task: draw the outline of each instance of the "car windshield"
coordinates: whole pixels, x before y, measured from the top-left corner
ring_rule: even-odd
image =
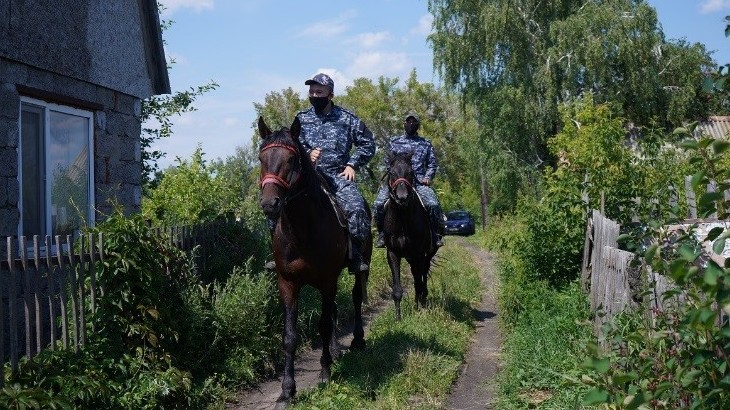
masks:
[[[455,212],[450,212],[446,214],[447,221],[448,220],[465,220],[469,218],[468,213],[461,211],[453,211]]]

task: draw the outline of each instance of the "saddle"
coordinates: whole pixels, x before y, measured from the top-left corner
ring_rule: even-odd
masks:
[[[337,217],[338,222],[340,226],[347,229],[348,227],[348,222],[344,211],[337,202],[334,194],[334,190],[330,183],[317,168],[316,174],[320,182],[320,186],[322,190],[326,195],[334,209]]]

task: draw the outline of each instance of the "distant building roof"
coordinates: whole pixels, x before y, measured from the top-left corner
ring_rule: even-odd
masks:
[[[701,122],[697,127],[696,132],[703,134],[716,139],[730,139],[730,116],[710,116],[707,121]]]

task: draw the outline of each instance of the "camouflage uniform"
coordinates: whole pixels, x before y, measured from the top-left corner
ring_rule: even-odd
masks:
[[[424,185],[420,181],[427,178],[433,182],[438,168],[438,164],[432,144],[424,138],[416,134],[412,136],[405,134],[390,138],[388,150],[395,154],[412,153],[412,166],[416,180],[414,187],[431,217],[432,229],[437,233],[442,234],[443,226],[443,214],[435,192],[430,186]],[[374,202],[374,215],[378,231],[382,233],[384,206],[388,198],[389,192],[387,184],[383,184],[380,189]]]
[[[334,190],[337,201],[344,211],[348,219],[349,229],[352,237],[361,243],[365,240],[371,229],[370,221],[363,196],[359,191],[355,182],[338,176],[344,169],[347,164],[357,170],[371,160],[375,152],[375,146],[373,134],[355,114],[334,104],[332,110],[327,114],[317,113],[312,107],[297,114],[302,126],[300,140],[308,151],[317,148],[321,148],[321,153],[317,161],[317,167],[327,178]],[[353,144],[356,148],[354,152],[350,154]]]

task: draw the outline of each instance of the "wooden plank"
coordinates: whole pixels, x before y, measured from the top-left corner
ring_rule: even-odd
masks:
[[[48,309],[50,320],[50,346],[51,350],[55,350],[58,335],[55,323],[55,320],[57,316],[56,308],[54,278],[55,269],[52,260],[52,254],[51,239],[49,235],[45,235],[45,241],[46,255],[47,275],[48,297],[47,296],[48,305]]]
[[[90,261],[89,277],[90,283],[90,303],[92,318],[96,311],[96,252],[95,248],[94,235],[91,233],[88,234],[88,239],[90,247],[89,251]],[[95,321],[92,321],[91,325],[92,333],[95,333],[96,331]]]
[[[16,302],[17,292],[17,285],[16,287],[17,275],[16,266],[12,261],[14,260],[15,250],[13,244],[12,238],[8,237],[7,242],[8,261],[12,263],[9,264],[10,280],[10,284],[8,296],[9,320],[10,352],[10,360],[12,372],[16,374],[18,370],[18,358],[19,354],[18,339],[17,300]]]
[[[588,293],[590,285],[590,260],[592,252],[593,232],[593,227],[592,218],[586,218],[586,224],[584,242],[583,254],[581,270],[581,288],[584,293]]]
[[[55,238],[57,253],[56,251],[58,265],[60,270],[60,275],[61,281],[59,293],[60,297],[61,320],[62,324],[62,334],[63,348],[68,350],[69,340],[69,328],[67,307],[68,283],[68,279],[65,268],[65,264],[62,252],[62,244],[60,235],[56,235]]]
[[[78,354],[80,342],[79,310],[78,291],[78,284],[76,272],[76,262],[73,251],[73,243],[71,235],[66,235],[66,243],[68,247],[68,252],[67,256],[69,265],[68,275],[70,286],[71,304],[73,328],[74,329],[73,336],[74,336],[73,341],[74,352]]]
[[[6,362],[5,361],[6,354],[5,345],[6,326],[5,317],[5,306],[2,302],[4,296],[9,293],[6,290],[8,281],[5,280],[5,276],[0,269],[0,363],[4,367]],[[12,255],[8,251],[7,259],[8,265],[12,266]],[[0,377],[0,387],[4,387],[4,377]],[[6,241],[10,241],[9,236]]]
[[[86,345],[86,317],[85,313],[86,297],[85,289],[86,285],[86,275],[85,246],[84,237],[82,234],[79,238],[79,258],[77,266],[79,291],[79,325],[78,330],[80,334],[80,344],[82,347]]]
[[[25,356],[29,358],[33,358],[32,351],[31,308],[31,289],[30,280],[31,270],[28,263],[27,252],[27,244],[25,235],[19,238],[19,251],[22,269],[23,289],[23,304],[25,340]]]
[[[43,341],[42,316],[40,288],[39,284],[43,271],[41,264],[41,249],[38,235],[33,235],[33,248],[34,252],[33,254],[36,273],[34,277],[33,293],[34,297],[33,299],[35,315],[35,323],[36,327],[35,331],[36,337],[36,348],[35,352],[38,353],[43,349]]]

